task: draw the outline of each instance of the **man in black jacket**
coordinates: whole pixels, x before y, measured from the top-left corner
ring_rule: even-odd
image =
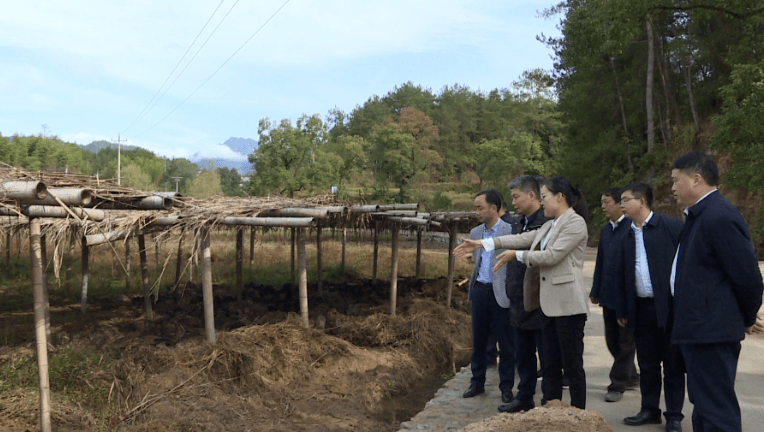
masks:
[[[608,402],[620,401],[625,390],[637,386],[639,378],[634,361],[636,349],[634,341],[633,328],[629,327],[619,326],[617,322],[616,309],[619,303],[622,290],[622,281],[623,263],[621,257],[622,243],[630,228],[631,221],[624,216],[620,206],[622,189],[618,187],[609,187],[603,191],[601,198],[601,208],[608,221],[601,230],[590,298],[593,303],[602,306],[606,345],[614,360],[609,375],[611,382],[604,400]]]
[[[672,343],[679,345],[686,363],[688,396],[694,407],[692,417],[693,429],[697,431],[742,431],[741,415],[734,385],[741,344],[746,332],[752,331],[762,299],[763,284],[746,223],[739,211],[721,195],[717,188],[719,177],[717,164],[709,155],[699,152],[691,152],[681,156],[674,161],[671,177],[673,190],[679,206],[685,209],[686,220],[680,236],[671,276],[674,312]]]
[[[516,366],[520,380],[516,398],[511,403],[499,406],[499,411],[512,413],[532,409],[535,405],[533,400],[537,379],[537,371],[536,350],[541,358],[541,329],[543,325],[543,315],[540,308],[530,312],[524,311],[523,285],[526,269],[526,265],[514,260],[506,265],[506,283],[507,295],[510,301],[510,322],[515,333],[515,348]],[[541,207],[539,182],[534,176],[524,175],[513,180],[508,186],[511,192],[513,206],[519,217],[512,221],[512,233],[520,233],[538,229],[548,220]],[[542,381],[542,393],[544,388]]]
[[[624,423],[635,426],[651,423],[661,424],[660,398],[663,374],[663,386],[666,411],[666,432],[680,432],[685,389],[684,365],[679,348],[670,344],[670,336],[667,325],[671,319],[670,275],[673,259],[682,225],[682,221],[655,213],[651,210],[653,199],[652,188],[644,183],[631,183],[624,188],[621,199],[621,205],[625,215],[633,221],[623,243],[623,295],[617,311],[618,324],[633,329],[638,363],[640,368],[641,410],[637,415],[625,418]]]

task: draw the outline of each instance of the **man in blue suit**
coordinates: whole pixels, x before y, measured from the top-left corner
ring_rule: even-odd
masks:
[[[651,210],[653,199],[652,188],[646,183],[632,183],[624,187],[621,199],[621,206],[625,216],[631,219],[630,226],[622,244],[623,272],[622,292],[617,311],[618,324],[633,330],[637,358],[640,369],[641,408],[639,414],[624,418],[624,423],[635,426],[650,423],[661,424],[660,395],[663,386],[666,411],[666,432],[681,432],[682,410],[685,392],[684,364],[679,348],[670,344],[670,336],[667,325],[671,318],[670,274],[677,243],[682,227],[682,221],[655,213]]]
[[[470,278],[468,299],[471,303],[471,313],[473,332],[473,350],[471,360],[472,379],[469,389],[462,396],[467,399],[483,393],[486,376],[486,347],[489,334],[493,332],[499,345],[499,387],[502,393],[502,403],[510,403],[514,398],[512,390],[514,386],[514,339],[510,322],[509,301],[506,292],[506,265],[494,274],[492,270],[496,263],[494,252],[479,249],[473,252],[475,266]],[[500,193],[494,189],[478,192],[474,200],[476,212],[483,223],[470,231],[470,239],[494,238],[512,233],[511,226],[499,218],[499,211],[502,207],[503,199]]]
[[[672,342],[680,347],[685,360],[689,400],[694,404],[692,419],[694,431],[742,431],[741,414],[734,386],[736,372],[741,346],[740,342],[756,323],[756,314],[762,302],[763,282],[751,242],[747,225],[739,211],[721,195],[717,188],[719,177],[717,163],[708,155],[701,152],[689,152],[674,160],[671,177],[673,192],[679,206],[685,209],[686,219],[680,238],[671,273],[674,316],[672,331]]]

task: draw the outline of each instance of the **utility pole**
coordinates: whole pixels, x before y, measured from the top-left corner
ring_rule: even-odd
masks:
[[[118,185],[121,185],[121,143],[123,142],[127,142],[127,139],[121,141],[121,137],[119,133],[118,135],[118,139],[116,142],[118,145],[118,158],[117,175]],[[112,140],[112,143],[114,143],[114,140]]]
[[[176,194],[178,192],[178,188],[179,180],[183,178],[181,177],[170,177],[175,180],[176,186],[176,191],[175,189]]]

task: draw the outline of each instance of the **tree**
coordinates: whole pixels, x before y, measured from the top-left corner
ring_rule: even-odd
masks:
[[[259,121],[259,145],[249,157],[254,166],[255,173],[251,182],[253,194],[279,193],[293,197],[296,192],[308,189],[321,188],[328,188],[328,184],[336,175],[338,158],[328,156],[331,155],[325,149],[327,136],[326,126],[318,115],[309,116],[303,115],[297,121],[294,127],[289,120],[284,119],[277,125],[266,118]]]
[[[217,195],[223,195],[223,190],[222,190],[220,177],[216,171],[209,171],[205,170],[198,176],[189,182],[188,187],[188,194],[195,198],[201,199]]]
[[[138,166],[132,163],[122,168],[122,177],[121,184],[125,186],[144,191],[152,191],[157,189],[157,185],[151,181],[151,177]]]
[[[418,173],[427,171],[440,164],[442,160],[436,149],[435,144],[438,132],[431,119],[422,112],[412,108],[402,109],[397,122],[391,119],[386,120],[372,130],[370,141],[372,148],[371,155],[379,192],[387,189],[387,183],[391,182],[399,188],[398,200],[404,203],[407,199],[407,186],[411,178]]]
[[[233,169],[228,169],[227,167],[217,168],[218,177],[219,175],[222,190],[224,195],[229,196],[246,196],[242,185],[241,177],[235,168]]]

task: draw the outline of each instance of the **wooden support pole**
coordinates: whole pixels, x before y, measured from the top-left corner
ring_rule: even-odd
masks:
[[[422,230],[417,227],[417,238],[416,263],[415,278],[420,280],[421,276],[421,265],[422,243]]]
[[[47,280],[47,267],[48,263],[47,254],[47,238],[46,234],[40,234],[40,241],[41,261],[42,269],[42,278],[43,288],[44,310],[46,338],[49,342],[51,339],[50,316],[50,307],[49,294]]]
[[[206,228],[201,230],[202,260],[202,282],[204,309],[205,328],[207,341],[211,343],[216,343],[216,338],[214,318],[214,308],[212,284],[211,254],[210,245],[210,236],[209,229]]]
[[[88,289],[89,267],[88,263],[89,257],[89,252],[86,239],[83,236],[81,244],[81,254],[82,276],[81,299],[81,312],[85,315],[87,308],[87,293]]]
[[[323,279],[322,256],[322,227],[319,225],[316,232],[317,256],[317,291],[319,296],[323,296]]]
[[[51,432],[50,399],[50,390],[48,370],[46,323],[45,318],[45,306],[43,290],[43,271],[40,236],[41,231],[39,219],[30,219],[30,247],[31,275],[33,292],[35,328],[40,396],[40,410],[41,432]]]
[[[291,282],[294,286],[296,278],[295,269],[295,232],[296,228],[292,227],[291,229],[290,227],[291,235]]]
[[[394,224],[392,231],[391,264],[390,289],[390,316],[396,316],[397,289],[398,258],[399,228],[400,230],[399,224]]]
[[[12,237],[10,229],[6,234],[6,254],[5,258],[6,264],[6,271],[8,276],[10,276],[11,270],[11,245]]]
[[[139,248],[140,264],[142,278],[145,312],[147,321],[153,321],[154,317],[151,298],[151,294],[149,282],[148,268],[146,252],[145,237],[143,234],[139,234],[138,237]]]
[[[160,263],[160,251],[159,236],[156,234],[154,234],[153,237],[155,248],[155,257],[156,267],[159,267]]]
[[[130,282],[131,272],[130,247],[131,239],[129,238],[124,242],[125,246],[125,293],[129,293],[131,286]]]
[[[239,227],[236,232],[236,258],[235,256],[236,264],[236,287],[237,299],[240,303],[243,299],[243,274],[242,276],[243,259],[244,227]]]
[[[190,258],[189,278],[189,282],[193,283],[195,276],[197,272],[198,262],[198,257],[200,241],[199,236],[201,232],[197,229],[198,230],[194,230],[193,237],[193,245]]]
[[[347,229],[347,227],[343,227],[342,229],[341,240],[341,245],[342,249],[341,256],[341,273],[344,277],[345,273],[346,255]]]
[[[250,230],[249,254],[249,264],[250,268],[252,268],[254,264],[255,236],[255,227],[251,227]]]
[[[176,260],[176,267],[175,272],[174,287],[177,287],[180,281],[181,276],[182,252],[182,248],[185,230],[185,226],[181,230],[179,237],[178,244]]]
[[[306,250],[304,228],[297,228],[298,260],[299,282],[299,294],[300,310],[304,327],[309,328],[308,298],[307,293],[307,267]]]
[[[373,266],[372,283],[376,285],[377,279],[378,262],[379,230],[379,223],[375,222],[374,226],[373,239]]]
[[[449,237],[448,260],[448,270],[447,287],[446,306],[449,307],[451,302],[453,287],[453,283],[455,267],[455,258],[453,252],[456,246],[457,232],[456,226],[449,227]]]
[[[72,254],[74,250],[74,245],[76,238],[76,232],[73,228],[70,234],[65,262],[64,289],[64,295],[67,300],[70,296],[70,282],[72,270],[72,266],[73,260]]]

